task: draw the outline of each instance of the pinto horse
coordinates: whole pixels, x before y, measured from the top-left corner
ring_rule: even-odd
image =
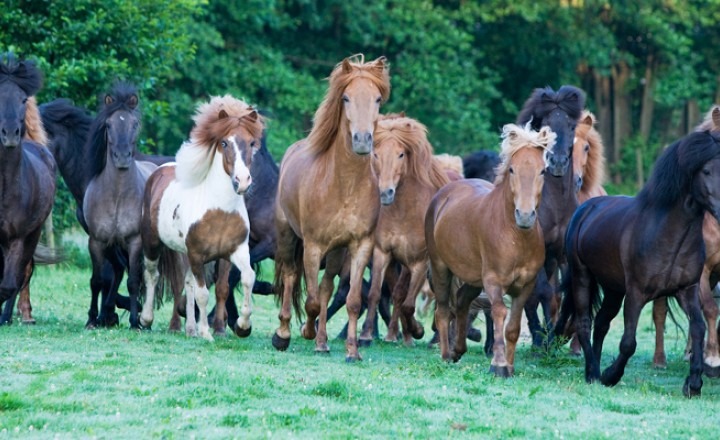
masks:
[[[138,301],[142,272],[142,244],[140,232],[140,221],[142,210],[142,200],[145,182],[156,166],[149,162],[136,161],[134,157],[140,126],[139,102],[136,88],[130,84],[118,83],[104,99],[104,105],[96,117],[88,139],[90,156],[88,160],[94,171],[84,196],[82,209],[89,236],[89,250],[92,262],[92,274],[90,285],[94,302],[103,286],[103,271],[107,256],[117,252],[116,245],[128,253],[128,288],[130,299],[130,324],[132,328],[139,328],[138,313]]]
[[[537,218],[549,150],[557,137],[547,126],[536,132],[509,123],[503,129],[503,140],[501,150],[502,162],[493,188],[484,180],[474,179],[452,182],[441,189],[431,201],[425,220],[425,232],[430,264],[431,284],[436,295],[437,306],[435,320],[439,335],[441,355],[444,360],[458,361],[466,351],[467,320],[469,305],[484,289],[489,298],[494,329],[493,357],[490,371],[502,377],[513,376],[515,349],[519,334],[522,308],[533,289],[537,274],[543,264],[545,252],[541,229]],[[462,284],[456,295],[456,339],[452,355],[449,348],[448,331],[450,316],[451,284],[455,276]],[[508,324],[504,327],[507,309],[503,301],[503,293],[512,297],[512,303]]]
[[[345,59],[335,67],[330,76],[328,92],[315,114],[313,127],[308,137],[289,147],[281,164],[276,213],[277,239],[275,291],[281,295],[280,325],[273,335],[272,345],[280,351],[288,348],[290,340],[291,304],[300,316],[300,281],[304,269],[307,292],[305,307],[307,319],[300,332],[305,339],[315,339],[315,351],[328,352],[326,323],[328,303],[334,287],[333,279],[341,271],[346,247],[351,260],[349,293],[346,306],[349,318],[348,335],[346,342],[346,361],[360,360],[357,344],[357,321],[361,306],[362,275],[373,250],[373,234],[380,207],[377,185],[372,175],[370,154],[373,148],[374,132],[381,104],[388,99],[390,92],[389,69],[383,56],[367,64],[362,56],[355,59]],[[326,268],[322,281],[318,286],[318,276],[321,260],[326,255]],[[319,315],[318,330],[313,325]]]
[[[160,278],[168,279],[174,287],[176,302],[178,298],[177,277],[181,270],[177,258],[161,258],[181,253],[187,256],[190,270],[185,272],[186,300],[186,334],[214,340],[209,330],[207,311],[209,295],[205,279],[204,263],[220,259],[215,320],[224,323],[226,318],[225,302],[228,293],[227,285],[231,262],[240,269],[244,298],[241,314],[236,323],[236,333],[240,336],[249,336],[252,329],[250,318],[252,306],[251,296],[255,273],[251,265],[248,241],[250,227],[244,196],[252,182],[250,167],[254,153],[259,149],[264,128],[264,120],[255,109],[242,101],[227,95],[214,98],[198,107],[189,141],[184,143],[176,156],[177,164],[162,166],[155,171],[148,181],[143,199],[142,233],[145,262],[146,297],[141,317],[142,325],[148,327],[152,324],[155,293]],[[200,321],[196,328],[194,308],[198,304]],[[166,261],[174,264],[158,264]]]
[[[0,251],[2,255],[2,279],[0,283],[0,304],[9,301],[8,313],[4,314],[0,323],[10,323],[14,300],[21,288],[25,291],[20,302],[30,307],[28,285],[33,265],[33,255],[36,251],[43,225],[52,208],[55,192],[55,162],[43,144],[32,141],[33,137],[40,142],[45,141],[39,125],[34,126],[26,122],[39,123],[35,115],[27,115],[28,106],[35,110],[35,103],[32,98],[41,87],[41,73],[32,62],[25,60],[18,61],[11,53],[0,58],[0,177],[0,203],[3,208],[0,212]]]
[[[636,349],[636,332],[640,312],[646,303],[658,297],[675,295],[688,314],[693,347],[689,374],[682,391],[688,397],[701,394],[702,347],[705,328],[698,298],[698,284],[705,259],[702,228],[705,213],[709,212],[716,218],[720,217],[720,199],[716,193],[720,182],[720,133],[693,132],[669,146],[658,160],[648,182],[636,197],[596,197],[585,202],[574,215],[568,228],[566,244],[569,268],[564,284],[566,289],[556,333],[561,333],[568,318],[574,314],[575,327],[585,358],[585,378],[589,383],[598,380],[605,385],[614,386],[622,378],[626,364]],[[601,376],[599,367],[603,343],[611,322],[623,306],[624,312],[624,331],[620,344],[620,354]],[[595,319],[592,346],[589,342],[593,307],[602,301]],[[602,300],[599,287],[603,288]]]
[[[424,217],[433,195],[450,180],[439,162],[433,159],[433,150],[428,140],[426,127],[415,120],[407,117],[383,117],[377,124],[373,150],[372,167],[378,179],[381,207],[375,231],[375,236],[368,313],[360,339],[361,343],[368,344],[372,341],[377,306],[385,273],[392,261],[399,262],[410,275],[409,284],[403,289],[396,285],[393,291],[393,317],[396,322],[398,315],[402,321],[405,345],[412,345],[412,338],[421,339],[424,334],[423,326],[414,318],[416,297],[425,281],[428,267],[424,230]],[[397,340],[396,327],[391,324],[385,340],[392,341]]]
[[[559,264],[564,261],[564,246],[565,230],[577,206],[572,157],[576,126],[581,117],[585,99],[583,91],[573,86],[564,85],[556,91],[548,87],[535,89],[519,114],[516,122],[521,125],[531,123],[531,127],[536,130],[546,125],[558,136],[549,156],[549,165],[543,188],[543,202],[540,206],[538,215],[545,243],[545,256],[544,271],[539,272],[534,291],[525,305],[525,311],[534,346],[541,347],[546,336],[537,313],[538,304],[542,305],[546,329],[551,326],[554,304],[556,302],[555,287]]]
[[[704,372],[708,377],[720,377],[720,357],[718,339],[718,320],[719,310],[712,293],[713,288],[720,280],[720,224],[711,214],[705,212],[702,229],[705,247],[706,257],[699,285],[699,298],[707,327],[707,340],[704,350]],[[656,344],[653,362],[655,367],[662,368],[666,366],[666,357],[664,347],[664,334],[667,311],[667,298],[659,298],[653,301],[653,316],[656,332]],[[707,114],[704,120],[694,131],[700,131],[709,130],[720,134],[720,105],[714,105]],[[692,346],[692,342],[689,338],[685,356],[689,358]]]

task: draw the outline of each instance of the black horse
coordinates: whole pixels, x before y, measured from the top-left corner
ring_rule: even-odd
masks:
[[[517,124],[524,125],[529,122],[535,131],[547,125],[558,135],[548,159],[549,166],[545,174],[542,195],[538,216],[543,233],[546,253],[544,269],[539,272],[533,293],[524,306],[534,346],[539,347],[547,341],[552,319],[551,309],[556,290],[556,282],[559,265],[564,262],[564,247],[565,231],[577,205],[571,158],[576,126],[584,108],[585,100],[584,92],[576,87],[564,85],[557,92],[548,87],[536,89],[527,100],[517,118]],[[539,304],[542,305],[546,329],[541,325],[537,310]]]
[[[466,155],[463,159],[463,173],[465,178],[476,178],[483,179],[490,182],[493,182],[495,178],[495,169],[500,163],[500,158],[497,152],[489,150],[482,150]]]
[[[690,371],[683,388],[684,395],[689,397],[701,394],[703,365],[703,340],[706,327],[701,312],[698,296],[698,284],[705,260],[705,251],[702,230],[703,217],[706,211],[720,220],[720,134],[705,131],[692,133],[672,144],[659,158],[647,183],[636,197],[599,197],[588,200],[575,213],[567,230],[566,247],[569,269],[563,284],[566,288],[559,320],[555,330],[556,334],[562,333],[569,316],[574,315],[575,327],[585,358],[585,377],[588,382],[599,381],[611,387],[620,381],[629,358],[635,353],[637,324],[642,308],[646,303],[659,297],[675,295],[689,317],[692,348]],[[601,375],[599,367],[603,343],[611,322],[623,305],[624,300],[624,329],[618,357]],[[591,319],[597,303],[601,304],[595,318],[592,346],[590,342]],[[601,300],[600,286],[604,293]]]
[[[10,53],[0,57],[0,207],[0,243],[2,279],[0,283],[0,306],[10,299],[8,316],[3,315],[3,323],[9,323],[16,296],[21,287],[26,286],[32,273],[33,258],[41,233],[43,224],[50,213],[54,201],[56,165],[49,151],[44,146],[26,139],[26,106],[28,98],[35,95],[41,87],[41,73],[33,63],[25,60],[19,61]]]

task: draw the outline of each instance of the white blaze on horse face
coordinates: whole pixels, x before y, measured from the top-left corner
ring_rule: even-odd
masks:
[[[244,152],[239,148],[236,137],[230,137],[230,146],[234,152],[234,159],[231,176],[233,187],[236,193],[241,194],[245,193],[251,184],[252,182],[250,171],[244,159]]]

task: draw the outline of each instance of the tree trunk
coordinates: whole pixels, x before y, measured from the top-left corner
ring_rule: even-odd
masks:
[[[701,121],[701,117],[699,107],[696,99],[691,99],[687,102],[686,121],[686,132],[692,131]]]
[[[641,105],[640,126],[640,140],[642,141],[636,148],[636,186],[639,191],[644,184],[644,162],[643,164],[644,149],[649,139],[654,113],[654,88],[655,84],[654,69],[654,58],[652,54],[647,56],[646,64],[643,93]]]
[[[613,139],[614,147],[612,159],[614,163],[618,163],[621,159],[622,155],[622,147],[629,136],[631,131],[631,119],[630,103],[631,101],[626,89],[627,82],[630,76],[631,70],[625,61],[621,61],[612,66],[613,119]],[[622,176],[617,172],[613,174],[613,183],[620,184],[622,180]]]
[[[611,85],[610,77],[601,75],[597,70],[593,70],[594,82],[594,92],[596,107],[597,130],[599,131],[605,147],[607,157],[606,166],[616,163],[611,159],[614,157],[613,128],[611,101]],[[609,170],[606,170],[606,175],[610,175]]]

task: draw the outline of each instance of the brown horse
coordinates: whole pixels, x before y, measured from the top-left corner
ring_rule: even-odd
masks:
[[[720,356],[718,340],[718,320],[719,310],[712,294],[712,289],[720,280],[720,224],[711,214],[705,213],[702,228],[703,239],[705,246],[705,262],[699,284],[699,298],[707,327],[707,340],[704,349],[704,373],[710,377],[720,377]],[[664,368],[667,364],[664,346],[664,334],[667,311],[667,298],[660,298],[653,301],[653,316],[656,332],[656,343],[653,364],[656,368]],[[714,105],[707,114],[703,122],[694,131],[705,131],[720,132],[720,105]],[[689,337],[685,355],[686,359],[690,359],[691,339]]]
[[[376,128],[372,165],[374,172],[378,179],[381,207],[376,229],[368,312],[360,341],[368,344],[372,341],[375,313],[380,296],[384,275],[392,261],[396,261],[409,270],[410,280],[406,289],[396,286],[393,290],[393,316],[400,316],[404,328],[403,336],[406,345],[412,345],[412,338],[421,339],[425,333],[423,327],[414,318],[416,298],[426,278],[427,268],[427,251],[424,234],[424,217],[433,195],[449,181],[446,172],[433,157],[433,150],[427,138],[427,129],[416,120],[406,117],[386,117],[379,121]],[[397,338],[395,326],[390,325],[386,340],[394,342]]]
[[[176,156],[177,164],[159,167],[148,179],[143,203],[142,232],[145,267],[144,275],[147,291],[140,322],[147,327],[153,322],[153,303],[156,287],[161,276],[173,285],[176,302],[173,319],[178,322],[178,274],[181,270],[177,264],[177,258],[163,258],[175,252],[187,255],[190,270],[185,273],[186,297],[186,334],[212,340],[207,317],[208,290],[206,286],[204,264],[221,258],[216,294],[217,299],[215,319],[223,324],[213,328],[224,331],[226,315],[225,302],[228,292],[227,285],[231,262],[240,269],[244,300],[235,328],[239,336],[250,336],[251,292],[256,275],[250,264],[248,214],[243,196],[252,182],[249,168],[254,154],[260,147],[265,123],[257,111],[242,101],[228,95],[212,98],[210,102],[199,106],[189,141],[185,142]],[[194,308],[196,301],[200,311],[199,328],[196,328]]]
[[[373,234],[380,206],[377,185],[372,175],[370,154],[373,147],[373,135],[381,104],[388,99],[390,92],[389,72],[384,56],[367,64],[361,55],[358,59],[344,59],[330,74],[328,92],[315,115],[313,127],[308,137],[290,146],[281,164],[276,211],[277,241],[275,291],[283,297],[279,315],[280,325],[272,337],[273,347],[284,351],[290,343],[291,303],[300,315],[300,284],[303,268],[307,287],[306,311],[308,319],[300,332],[305,339],[315,339],[317,352],[328,352],[326,324],[327,306],[334,287],[333,280],[341,268],[344,248],[348,249],[351,260],[350,289],[346,306],[349,318],[348,335],[346,342],[346,361],[361,359],[357,347],[357,321],[361,306],[362,275],[373,250]],[[322,281],[318,286],[318,275],[322,257],[326,255],[326,269]],[[317,335],[313,324],[319,315]]]
[[[484,288],[489,298],[494,328],[493,358],[491,362],[491,372],[504,377],[513,375],[515,350],[520,330],[521,313],[525,302],[533,290],[537,274],[543,264],[545,253],[543,235],[537,217],[547,162],[547,151],[555,143],[556,135],[546,126],[538,132],[509,123],[503,129],[502,160],[493,189],[489,189],[486,181],[475,179],[453,182],[442,188],[433,198],[426,216],[425,231],[431,270],[431,284],[436,295],[437,306],[435,320],[439,335],[442,359],[458,361],[466,351],[467,317],[470,304]],[[463,283],[457,292],[456,309],[456,339],[452,355],[449,348],[448,325],[450,318],[450,290],[453,276]],[[504,327],[507,309],[503,301],[505,292],[513,298],[508,324]]]
[[[604,147],[600,134],[594,127],[596,120],[594,115],[586,109],[581,116],[578,125],[576,126],[572,157],[573,161],[573,169],[576,186],[578,205],[593,197],[608,195],[602,185],[605,179],[605,164]]]

